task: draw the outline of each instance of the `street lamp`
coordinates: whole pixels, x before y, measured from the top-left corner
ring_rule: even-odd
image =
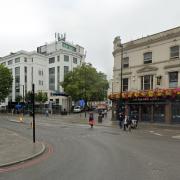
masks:
[[[121,106],[121,112],[122,110],[122,89],[123,91],[122,87],[123,83],[122,82],[123,81],[122,74],[123,58],[123,45],[121,44],[120,48],[121,46],[121,75],[119,76],[121,76],[120,80],[121,78],[120,84],[121,82],[120,88],[120,102],[119,102]]]

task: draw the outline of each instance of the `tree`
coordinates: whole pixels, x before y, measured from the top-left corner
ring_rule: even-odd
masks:
[[[47,93],[41,91],[35,94],[35,101],[40,103],[41,104],[45,103],[48,99],[47,94]],[[32,102],[32,100],[33,96],[32,91],[28,91],[25,97],[25,101],[28,102]]]
[[[21,95],[18,95],[15,99],[16,102],[21,102],[22,98],[23,99]]]
[[[12,85],[13,79],[12,74],[9,69],[4,66],[5,65],[0,64],[0,101],[4,100],[9,94],[10,92],[11,87],[12,89]]]
[[[28,91],[25,96],[25,102],[29,102],[28,103],[32,101],[32,97],[33,97],[32,91]]]
[[[76,69],[75,67],[74,70],[67,73],[64,79],[64,82],[61,82],[62,87],[63,87],[65,92],[71,96],[74,101],[81,100],[79,99],[84,99],[87,101],[100,101],[105,99],[106,97],[108,86],[108,82],[105,74],[101,72],[97,72],[97,70],[90,64],[85,64],[85,63],[80,67],[79,65]]]
[[[44,103],[48,100],[47,93],[41,91],[36,94],[35,95],[35,101],[39,102],[40,104]]]

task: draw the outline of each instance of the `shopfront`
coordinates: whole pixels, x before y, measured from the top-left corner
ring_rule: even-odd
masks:
[[[175,124],[180,123],[180,90],[178,89],[169,89],[165,90],[159,89],[157,90],[143,91],[137,92],[130,92],[124,93],[122,94],[123,100],[125,104],[129,116],[131,113],[136,114],[137,114],[138,120],[143,122],[158,123],[166,123],[168,124],[173,123]],[[116,93],[116,95],[112,95],[108,97],[113,100],[113,101],[115,105],[118,101],[117,97],[118,98],[119,97]]]

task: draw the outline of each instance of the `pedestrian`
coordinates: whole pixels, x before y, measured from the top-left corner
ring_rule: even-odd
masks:
[[[12,113],[12,117],[14,115],[14,111],[15,111],[13,107],[11,111]]]
[[[93,128],[94,122],[94,117],[93,112],[90,112],[89,115],[89,124],[91,127],[92,128]]]
[[[125,115],[123,126],[123,129],[125,132],[128,127],[128,117],[129,116]]]
[[[127,127],[130,132],[131,130],[132,122],[132,118],[128,117],[127,122]]]
[[[107,118],[107,109],[105,109],[104,112],[104,117]]]
[[[124,116],[122,112],[119,113],[119,119],[118,117],[119,123],[119,127],[122,128],[122,124],[123,122]]]
[[[47,118],[48,116],[49,118],[49,113],[48,108],[45,112]]]

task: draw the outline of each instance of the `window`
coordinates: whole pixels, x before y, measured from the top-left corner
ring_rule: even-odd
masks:
[[[170,58],[179,58],[179,46],[174,46],[170,48]]]
[[[69,62],[69,56],[65,55],[64,56],[64,60],[65,62]]]
[[[24,62],[27,62],[27,58],[25,56],[24,58]]]
[[[142,76],[141,79],[141,90],[146,90],[153,89],[153,75],[144,75],[146,76]]]
[[[76,64],[77,64],[77,58],[73,57],[73,63]]]
[[[5,66],[6,64],[6,62],[2,62],[4,63],[0,63]]]
[[[20,67],[16,67],[15,70],[15,97],[19,96],[20,90]]]
[[[60,59],[60,56],[57,56],[57,60],[59,63]]]
[[[123,91],[128,91],[128,78],[124,78],[122,83],[123,85]]]
[[[55,62],[55,57],[51,57],[53,58],[49,58],[49,64],[51,64]]]
[[[49,89],[51,90],[55,90],[55,67],[51,68],[49,68]]]
[[[69,67],[68,66],[64,66],[64,77],[69,71]]]
[[[32,57],[32,61],[33,63],[33,59]]]
[[[20,62],[20,58],[15,58],[15,63],[19,63]]]
[[[9,65],[13,64],[13,60],[9,60],[8,62],[8,66]]]
[[[122,61],[123,65],[123,68],[128,68],[129,66],[129,57],[125,57],[124,59],[123,57],[123,63]]]
[[[169,75],[169,86],[170,88],[174,88],[178,86],[178,72],[170,72]]]
[[[152,63],[152,52],[146,52],[148,53],[144,53],[144,64],[147,64]]]
[[[60,77],[60,66],[57,66],[57,89],[59,92],[60,88],[59,90]]]
[[[43,81],[39,80],[39,85],[42,85],[43,87]]]

